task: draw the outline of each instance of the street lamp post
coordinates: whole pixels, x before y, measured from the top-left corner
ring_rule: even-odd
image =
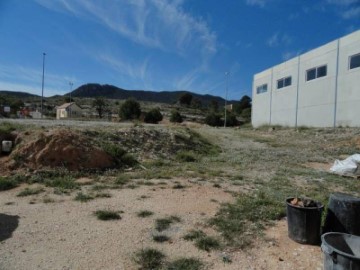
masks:
[[[225,72],[226,81],[226,85],[225,100],[224,115],[225,115],[224,119],[225,117],[224,124],[224,128],[226,128],[227,112],[227,104],[228,88],[228,78],[230,73],[229,72]]]
[[[43,103],[44,87],[44,79],[45,63],[45,59],[46,53],[43,53],[43,66],[42,81],[42,89],[41,104],[41,118],[43,118]]]
[[[73,84],[73,82],[69,82],[70,89],[69,96],[70,94],[70,98],[69,103],[70,101],[69,111],[70,119],[71,117],[71,104],[72,102],[71,95]]]

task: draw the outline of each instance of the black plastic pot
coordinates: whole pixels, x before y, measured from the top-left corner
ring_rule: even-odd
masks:
[[[329,232],[341,232],[349,234],[356,235],[360,236],[360,198],[355,197],[347,194],[341,193],[335,193],[330,196],[327,213],[323,230],[324,233]]]
[[[324,270],[360,270],[360,237],[352,235],[341,233],[332,232],[324,234],[321,238],[322,242],[321,248],[324,254]]]
[[[317,207],[302,207],[294,205],[290,203],[294,198],[289,198],[286,200],[287,208],[288,236],[293,240],[299,243],[303,244],[307,244],[318,245],[320,242],[321,215],[324,207],[320,202],[316,202]]]

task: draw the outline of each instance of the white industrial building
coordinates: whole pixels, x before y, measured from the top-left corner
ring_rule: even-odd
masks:
[[[289,60],[255,75],[253,83],[253,91],[252,123],[254,127],[265,125],[278,125],[294,127],[303,126],[315,127],[360,126],[360,30]]]

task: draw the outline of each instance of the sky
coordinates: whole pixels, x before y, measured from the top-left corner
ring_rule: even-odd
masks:
[[[360,29],[360,0],[0,0],[0,90],[21,91],[41,95],[43,63],[43,53],[45,53],[45,71],[44,96],[63,95],[70,91],[72,81],[74,89],[86,83],[110,84],[124,89],[135,90],[169,91],[182,90],[224,97],[237,101],[244,95],[251,95],[253,75],[272,66]]]

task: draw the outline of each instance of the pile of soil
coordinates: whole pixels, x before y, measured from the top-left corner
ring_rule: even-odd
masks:
[[[56,129],[45,133],[41,133],[37,138],[20,144],[11,154],[10,157],[13,161],[10,165],[15,168],[27,167],[33,169],[39,169],[45,167],[55,168],[56,167],[64,167],[70,170],[93,169],[103,169],[113,167],[114,163],[112,157],[103,150],[93,145],[90,138],[79,134],[73,131],[60,129]]]

